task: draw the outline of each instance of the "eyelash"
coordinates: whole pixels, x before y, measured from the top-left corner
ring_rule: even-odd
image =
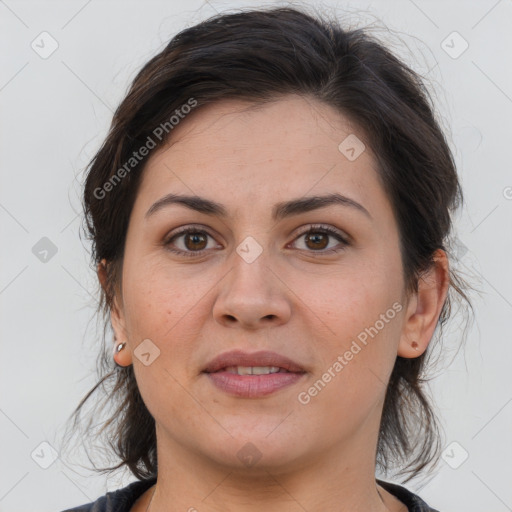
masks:
[[[324,234],[329,235],[337,239],[342,244],[343,248],[332,248],[327,250],[315,251],[311,250],[306,252],[316,253],[321,255],[337,253],[345,249],[345,247],[350,245],[349,241],[338,231],[331,227],[318,224],[310,226],[307,230],[297,235],[294,240],[309,234]],[[172,248],[170,246],[173,241],[180,236],[188,234],[205,234],[213,238],[207,231],[200,227],[188,226],[175,233],[163,243],[166,249],[176,254],[191,257],[199,256],[208,251],[208,249],[203,249],[199,251],[184,251]]]

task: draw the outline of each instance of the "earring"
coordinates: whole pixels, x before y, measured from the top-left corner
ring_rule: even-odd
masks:
[[[118,353],[125,348],[126,344],[126,342],[121,342],[123,343],[118,344],[116,348],[116,353]]]
[[[123,342],[118,344],[115,348],[113,357],[115,364],[119,367],[123,367],[127,366],[127,361],[122,361],[127,358],[117,355],[125,348],[127,344],[126,342]],[[117,358],[121,357],[121,361],[116,360],[116,356]]]
[[[411,345],[413,349],[414,348],[416,350],[418,350],[418,343],[416,341],[412,341]]]

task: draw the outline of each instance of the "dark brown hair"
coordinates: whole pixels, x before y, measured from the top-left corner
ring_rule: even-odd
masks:
[[[172,135],[170,117],[178,115],[182,106],[196,102],[195,109],[221,99],[234,98],[257,103],[276,100],[283,95],[296,94],[322,102],[347,117],[358,126],[377,159],[379,178],[390,200],[398,226],[406,292],[417,291],[418,278],[433,265],[432,257],[437,248],[448,250],[448,239],[452,226],[452,214],[462,203],[462,194],[452,154],[436,118],[433,102],[421,78],[364,29],[344,29],[337,20],[312,15],[294,8],[272,8],[217,15],[177,34],[162,51],[143,66],[114,115],[108,136],[90,164],[85,182],[84,205],[86,234],[92,242],[94,269],[103,258],[107,261],[107,286],[101,293],[100,311],[104,313],[104,339],[115,292],[119,290],[124,248],[128,222],[146,159],[126,166],[133,154],[151,138],[158,148]],[[440,434],[434,411],[423,385],[432,342],[427,352],[416,358],[397,358],[387,389],[378,441],[377,465],[386,472],[393,467],[411,478],[440,457]],[[99,471],[112,471],[125,465],[140,480],[157,474],[155,423],[139,393],[132,366],[117,368],[105,343],[99,359],[100,380],[83,399],[73,413],[76,426],[81,408],[96,390],[104,390],[109,416],[100,429],[120,463]],[[435,331],[439,334],[450,316],[454,291],[471,306],[460,277],[450,266],[450,288]],[[155,128],[166,126],[164,137],[155,137]]]

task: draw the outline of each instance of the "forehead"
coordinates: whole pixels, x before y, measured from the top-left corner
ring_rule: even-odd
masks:
[[[257,104],[240,100],[224,100],[200,107],[190,113],[173,128],[168,143],[154,152],[150,157],[145,168],[137,200],[146,204],[157,199],[167,192],[193,194],[211,198],[229,205],[235,199],[234,192],[242,201],[237,206],[238,211],[244,205],[253,209],[269,201],[273,203],[293,197],[339,192],[365,205],[368,210],[390,207],[379,183],[374,157],[362,131],[347,118],[327,105],[309,97],[292,95],[269,102]]]

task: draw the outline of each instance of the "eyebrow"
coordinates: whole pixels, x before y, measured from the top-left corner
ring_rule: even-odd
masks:
[[[354,200],[338,193],[334,193],[329,195],[319,196],[309,196],[278,203],[273,207],[272,214],[272,219],[276,221],[295,215],[312,211],[334,205],[339,205],[352,208],[361,212],[371,220],[372,217],[366,208]],[[176,204],[182,205],[192,210],[208,215],[224,218],[228,218],[228,213],[225,207],[221,204],[208,199],[197,196],[185,195],[181,195],[170,193],[155,202],[148,210],[145,215],[146,219],[168,206]]]

